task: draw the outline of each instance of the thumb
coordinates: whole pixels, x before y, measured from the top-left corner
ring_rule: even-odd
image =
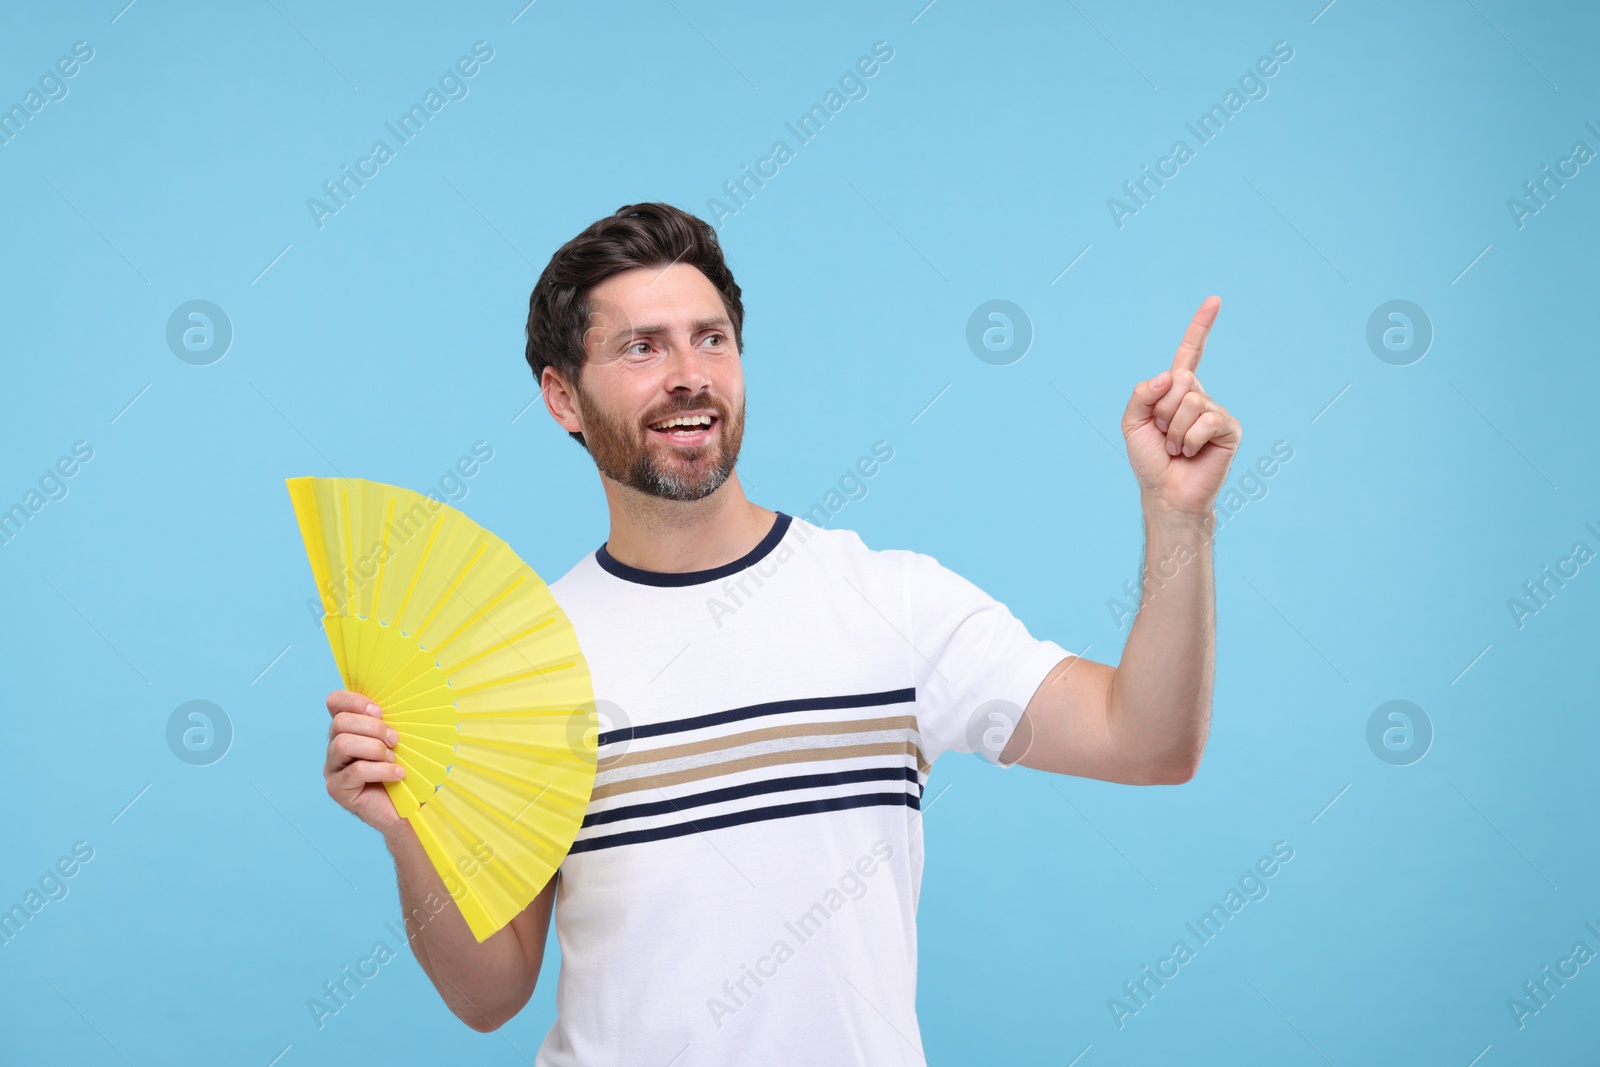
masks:
[[[1122,420],[1122,429],[1126,434],[1151,418],[1154,407],[1170,388],[1172,377],[1170,370],[1164,370],[1152,378],[1141,382],[1136,385]]]

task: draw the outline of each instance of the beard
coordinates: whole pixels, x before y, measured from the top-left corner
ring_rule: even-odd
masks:
[[[599,471],[616,482],[652,496],[680,502],[698,501],[718,489],[734,471],[742,441],[744,401],[730,418],[724,406],[703,396],[674,403],[673,407],[638,423],[616,418],[577,387],[585,418],[583,440]],[[710,441],[690,449],[657,439],[647,425],[681,412],[707,408],[717,412]]]

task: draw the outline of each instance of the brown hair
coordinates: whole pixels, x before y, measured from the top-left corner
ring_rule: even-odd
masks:
[[[742,354],[743,307],[740,288],[726,264],[714,228],[704,220],[663,202],[649,202],[622,206],[612,216],[597,220],[557,250],[537,280],[529,299],[526,358],[539,387],[545,366],[553,366],[576,389],[585,357],[584,339],[590,316],[588,294],[595,285],[615,274],[638,267],[664,267],[681,262],[699,269],[718,291],[733,330],[736,349]],[[569,436],[587,448],[581,433],[573,431]]]

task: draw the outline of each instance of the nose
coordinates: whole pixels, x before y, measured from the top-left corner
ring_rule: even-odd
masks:
[[[684,387],[692,392],[700,392],[710,383],[711,379],[701,355],[694,345],[685,341],[672,343],[665,361],[665,386],[669,391]]]

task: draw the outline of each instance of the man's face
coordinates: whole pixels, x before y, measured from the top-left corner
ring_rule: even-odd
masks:
[[[566,428],[579,429],[600,472],[615,481],[650,495],[678,501],[697,501],[717,490],[733,472],[742,440],[744,401],[742,366],[730,323],[717,290],[696,267],[676,263],[665,268],[637,268],[614,275],[590,290],[591,320],[585,339],[586,361],[576,392],[581,425]],[[664,419],[709,415],[710,427],[652,429]]]

